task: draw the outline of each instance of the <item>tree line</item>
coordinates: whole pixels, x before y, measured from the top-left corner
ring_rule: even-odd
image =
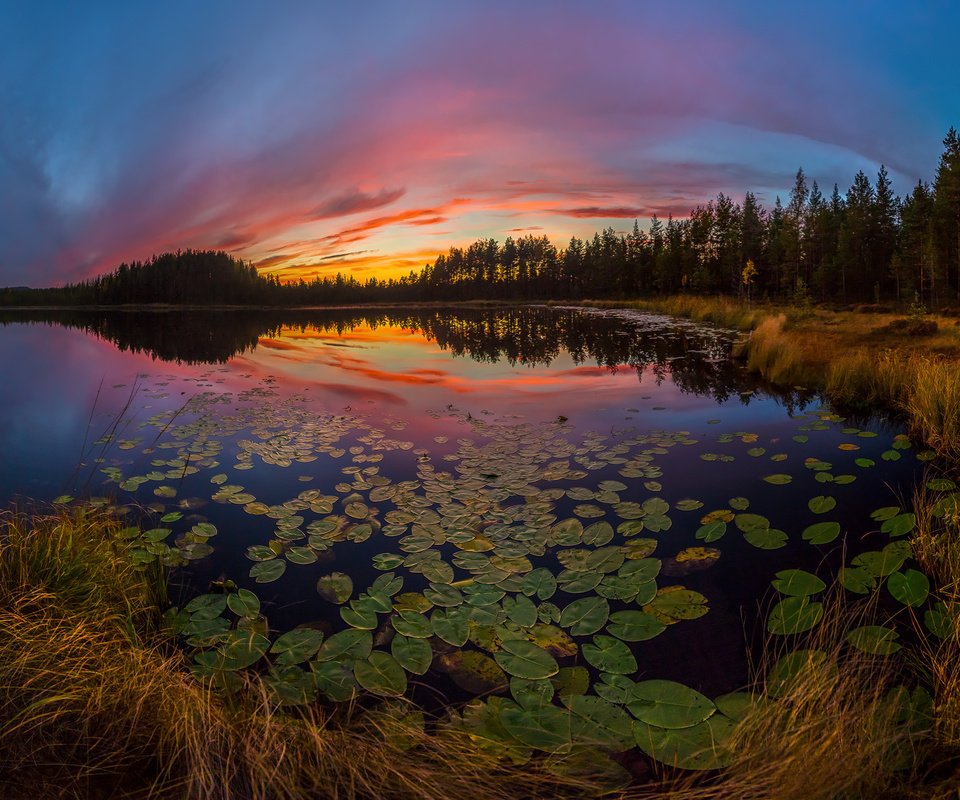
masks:
[[[627,234],[608,228],[585,240],[575,237],[560,249],[545,236],[477,240],[466,248],[454,247],[420,270],[398,278],[359,280],[343,275],[284,283],[221,251],[186,250],[155,256],[147,262],[123,263],[109,274],[54,289],[0,289],[0,305],[193,304],[327,305],[345,303],[483,299],[513,300],[607,298],[676,293],[720,293],[805,301],[880,302],[918,299],[929,306],[960,305],[960,137],[954,127],[946,134],[934,182],[919,181],[908,196],[897,197],[883,165],[873,180],[861,170],[844,193],[836,183],[828,196],[799,169],[785,205],[778,196],[772,208],[765,208],[750,190],[739,203],[724,194],[693,209],[687,219],[653,217],[648,231],[635,224]]]

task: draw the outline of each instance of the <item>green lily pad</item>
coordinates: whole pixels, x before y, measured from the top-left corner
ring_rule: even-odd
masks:
[[[438,667],[449,674],[452,680],[462,689],[473,694],[483,694],[504,690],[508,683],[506,675],[500,667],[491,657],[474,650],[460,650],[438,656],[437,661]]]
[[[695,534],[696,538],[707,543],[716,541],[723,537],[727,529],[727,524],[721,520],[717,520],[700,526]]]
[[[250,577],[255,579],[256,583],[270,583],[279,579],[285,572],[287,566],[287,562],[282,560],[273,560],[271,561],[263,561],[253,565],[249,571]]]
[[[899,634],[891,628],[883,626],[870,625],[860,627],[850,631],[846,636],[846,640],[853,646],[865,652],[876,655],[889,655],[901,649],[902,645],[897,641]]]
[[[781,635],[797,634],[809,630],[819,623],[823,615],[823,605],[818,602],[812,601],[807,597],[788,597],[773,608],[768,618],[767,628],[770,633]]]
[[[778,549],[786,546],[788,539],[787,534],[782,530],[770,528],[757,528],[744,532],[744,539],[753,546],[758,548],[767,550]]]
[[[914,513],[903,513],[895,516],[884,521],[881,527],[881,531],[888,534],[892,537],[896,537],[904,535],[908,533],[914,529],[916,520]]]
[[[806,680],[810,675],[814,679],[825,671],[834,672],[837,666],[826,653],[820,650],[808,649],[802,649],[788,653],[777,661],[766,676],[766,684],[767,694],[775,698],[789,695],[799,681]]]
[[[308,660],[317,652],[324,640],[324,635],[322,631],[309,628],[297,628],[282,635],[275,640],[269,652],[278,655],[278,663],[289,665],[294,665]]]
[[[835,522],[822,522],[809,525],[802,533],[802,538],[807,541],[813,544],[826,544],[833,541],[840,535],[841,527],[839,523]]]
[[[869,570],[863,567],[849,567],[847,568],[842,568],[839,573],[839,579],[844,588],[852,592],[859,594],[867,594],[877,586],[877,581],[875,575]]]
[[[260,600],[254,593],[246,589],[239,589],[238,591],[227,596],[227,604],[231,611],[241,617],[246,617],[256,619],[260,611]]]
[[[433,659],[433,651],[429,643],[421,638],[411,638],[397,634],[391,642],[391,652],[397,663],[406,670],[411,673],[419,675],[425,674],[429,668]]]
[[[403,669],[394,657],[384,651],[373,651],[366,660],[357,660],[354,665],[354,675],[359,685],[374,694],[382,696],[401,696],[406,690],[407,680]]]
[[[817,496],[808,501],[808,507],[813,513],[820,514],[827,513],[836,507],[836,499],[830,496]]]
[[[634,722],[634,733],[637,744],[642,751],[658,761],[672,767],[690,770],[709,770],[718,769],[730,762],[731,754],[725,745],[735,731],[735,722],[721,715],[715,715],[695,725],[679,729],[666,729],[640,722]]]
[[[560,699],[570,711],[571,739],[577,746],[594,745],[608,748],[615,752],[623,752],[634,745],[632,720],[621,708],[601,698],[582,694],[567,694]]]
[[[780,593],[792,596],[802,597],[816,594],[826,589],[826,584],[817,576],[807,571],[796,569],[789,569],[776,572],[776,578],[771,585]]]
[[[334,572],[320,578],[317,583],[317,592],[327,601],[338,604],[343,604],[350,598],[353,592],[353,582],[349,575],[341,572]]]
[[[514,703],[504,704],[499,713],[499,721],[510,736],[535,749],[551,752],[568,748],[571,740],[571,716],[568,711],[549,704],[544,704],[530,708],[524,708]]]
[[[855,567],[861,567],[865,569],[877,578],[883,578],[898,570],[911,553],[909,542],[901,541],[899,542],[892,542],[885,546],[882,551],[868,551],[860,554],[851,561]]]
[[[696,619],[706,614],[709,610],[707,598],[698,592],[679,586],[671,586],[659,589],[653,600],[643,606],[644,612],[649,613],[667,624],[672,624],[680,620]]]
[[[561,614],[560,621],[561,626],[569,629],[572,635],[585,635],[595,633],[601,629],[608,619],[609,613],[609,603],[605,598],[594,596],[574,601],[564,608]]]
[[[310,665],[318,690],[333,702],[346,702],[351,700],[355,697],[358,688],[351,662],[329,661],[319,662],[313,661]]]
[[[666,629],[666,624],[660,619],[655,616],[643,612],[627,610],[614,612],[610,614],[607,631],[614,636],[622,640],[631,642],[644,641],[654,638]]]
[[[334,634],[323,642],[315,657],[316,661],[346,661],[352,659],[364,659],[371,653],[373,642],[373,636],[369,630],[353,629],[348,629]]]
[[[434,634],[444,641],[456,647],[461,647],[468,641],[470,612],[469,608],[465,606],[451,609],[437,609],[432,612],[430,620]]]
[[[526,640],[507,640],[502,643],[502,650],[494,654],[495,661],[509,674],[520,678],[533,679],[548,678],[557,673],[559,668],[555,659],[545,650]]]
[[[904,572],[895,572],[888,577],[887,586],[892,596],[906,606],[919,607],[924,604],[928,596],[930,588],[930,582],[926,575],[916,569],[909,569]]]
[[[690,727],[705,720],[716,711],[715,704],[707,697],[693,689],[677,682],[657,679],[639,682],[634,685],[628,698],[627,709],[638,719],[650,725],[670,729]]]
[[[602,672],[618,674],[631,674],[637,671],[638,664],[629,647],[620,640],[611,636],[598,635],[593,638],[593,644],[584,644],[581,650],[586,661]]]
[[[766,482],[775,485],[785,485],[791,483],[793,479],[791,475],[782,473],[778,473],[774,474],[768,475],[762,479]]]
[[[547,600],[555,594],[557,587],[557,581],[550,571],[544,568],[537,568],[528,573],[525,577],[521,585],[521,590],[523,594],[529,597],[535,595],[541,600]]]

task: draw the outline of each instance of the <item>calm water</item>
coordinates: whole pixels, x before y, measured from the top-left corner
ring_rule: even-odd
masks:
[[[453,632],[432,639],[433,663],[426,676],[408,676],[457,698],[471,682],[450,666],[466,650],[485,655],[538,627],[565,630],[563,646],[546,646],[562,667],[587,666],[592,681],[628,672],[635,680],[675,679],[714,697],[741,687],[747,678],[747,653],[762,640],[771,606],[781,599],[770,583],[779,569],[806,569],[829,583],[856,552],[885,546],[891,540],[869,516],[879,506],[900,506],[924,467],[895,429],[881,420],[841,420],[801,387],[785,395],[760,384],[727,358],[734,333],[632,312],[579,311],[570,309],[332,311],[315,313],[196,312],[31,315],[7,313],[0,320],[0,496],[50,501],[63,495],[105,497],[140,511],[142,526],[153,531],[138,553],[180,566],[174,578],[182,603],[207,591],[211,580],[229,578],[258,596],[270,638],[303,624],[325,632],[356,631],[355,649],[320,662],[327,665],[320,691],[331,696],[370,647],[390,652],[391,619],[402,608],[418,625],[433,621],[434,629],[411,634],[419,642],[435,631],[439,613]],[[224,647],[223,629],[237,627],[265,632],[264,623],[225,611],[214,630],[188,615],[179,618],[195,644]],[[638,668],[582,657],[593,637],[626,642]],[[837,522],[840,532],[819,545],[803,539],[810,525]],[[330,598],[342,573],[355,610]],[[386,572],[404,578],[391,600],[381,581]],[[587,619],[563,611],[574,601],[589,601]],[[283,677],[291,687],[303,680],[304,666]],[[425,655],[401,653],[400,662],[413,663]],[[332,573],[325,598],[316,583]]]

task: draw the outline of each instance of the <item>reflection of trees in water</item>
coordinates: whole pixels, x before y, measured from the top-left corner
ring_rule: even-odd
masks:
[[[316,311],[225,310],[219,311],[8,311],[0,313],[0,325],[27,322],[78,328],[115,344],[120,350],[147,354],[156,359],[191,364],[225,362],[233,356],[255,349],[260,337],[276,337],[290,327],[304,333],[341,334],[357,327],[406,329],[421,334],[454,355],[489,363],[506,361],[512,365],[549,365],[566,351],[576,365],[594,364],[612,369],[629,364],[642,382],[652,377],[656,384],[670,376],[681,391],[709,395],[720,401],[749,387],[741,369],[728,358],[729,339],[688,323],[650,327],[613,315],[585,313],[570,309],[520,307],[504,309],[420,309],[416,308],[336,309]]]

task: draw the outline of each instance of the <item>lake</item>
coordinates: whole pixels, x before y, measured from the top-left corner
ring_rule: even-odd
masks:
[[[820,622],[823,597],[836,588],[855,601],[895,574],[909,573],[910,500],[931,459],[884,418],[846,419],[804,387],[775,388],[759,382],[729,357],[735,332],[633,311],[531,307],[343,309],[325,311],[7,312],[1,313],[0,496],[13,502],[116,504],[129,518],[133,558],[172,566],[170,623],[194,654],[196,671],[230,690],[242,668],[264,671],[277,698],[286,703],[407,695],[435,712],[453,704],[461,723],[511,752],[554,750],[572,738],[622,751],[636,745],[662,760],[696,768],[716,763],[698,744],[720,740],[750,696],[741,693],[769,635],[795,646]],[[880,606],[893,610],[925,602],[911,586],[885,592]],[[854,637],[864,649],[891,649],[898,632],[892,627]]]

